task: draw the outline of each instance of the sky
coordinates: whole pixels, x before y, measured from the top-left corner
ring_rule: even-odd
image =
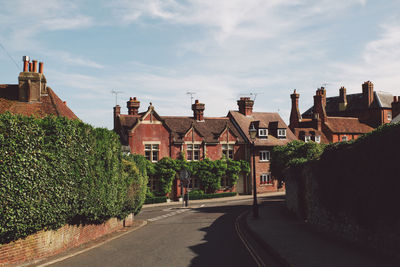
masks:
[[[311,106],[316,89],[324,85],[328,96],[337,96],[340,86],[345,86],[348,93],[361,93],[361,84],[368,80],[373,81],[375,90],[400,95],[400,0],[373,1],[369,0],[198,0],[187,1],[169,0],[116,0],[112,1],[66,0],[0,0],[0,84],[16,84],[22,67],[22,56],[26,55],[43,62],[47,83],[81,120],[94,126],[113,129],[113,109],[117,99],[111,90],[118,91],[117,101],[122,113],[127,113],[126,104],[130,97],[137,97],[141,102],[140,111],[146,111],[151,101],[159,115],[192,116],[191,99],[187,92],[194,92],[194,98],[205,104],[205,116],[213,117],[224,116],[231,110],[237,110],[237,101],[240,97],[249,96],[255,100],[254,111],[267,112],[278,112],[288,124],[291,106],[290,95],[295,88],[300,95],[300,111],[303,112]]]

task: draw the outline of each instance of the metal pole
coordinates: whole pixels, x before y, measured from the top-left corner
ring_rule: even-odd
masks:
[[[253,216],[254,218],[258,218],[259,216],[258,206],[257,199],[257,193],[256,180],[256,176],[255,159],[255,141],[252,142],[253,158]]]

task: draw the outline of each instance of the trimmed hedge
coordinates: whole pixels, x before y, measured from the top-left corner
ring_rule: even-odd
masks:
[[[145,200],[144,204],[149,204],[162,203],[167,201],[167,197],[165,196],[155,196],[153,197],[147,197]]]
[[[189,200],[207,199],[217,198],[228,197],[235,196],[238,194],[235,192],[225,192],[221,193],[205,194],[195,194],[191,195],[189,191]]]
[[[400,202],[400,193],[399,195],[400,183],[399,155],[400,147],[400,123],[395,124],[387,124],[380,127],[374,131],[363,136],[352,142],[344,142],[332,144],[327,146],[319,161],[315,163],[315,167],[317,174],[319,189],[319,196],[324,206],[330,211],[337,214],[344,213],[350,215],[356,219],[359,224],[374,227],[378,225],[378,222],[395,223],[400,220],[400,214],[398,206]]]
[[[123,218],[131,212],[137,212],[143,197],[134,197],[139,187],[148,182],[143,177],[139,179],[137,167],[128,161],[122,162],[121,146],[117,135],[113,132],[106,129],[95,128],[78,120],[70,120],[63,117],[56,117],[50,116],[43,119],[7,114],[0,114],[0,244],[25,237],[40,230],[56,229],[65,224],[100,223],[111,217]]]

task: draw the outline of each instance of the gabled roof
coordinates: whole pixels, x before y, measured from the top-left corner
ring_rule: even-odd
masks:
[[[210,118],[204,117],[204,121],[197,121],[192,117],[165,116],[162,116],[163,121],[171,131],[171,134],[174,142],[183,142],[184,135],[193,127],[194,130],[199,133],[199,135],[203,137],[206,143],[218,143],[220,135],[223,133],[226,128],[229,128],[232,133],[241,141],[243,140],[238,133],[234,126],[227,117]]]
[[[389,93],[378,91],[374,91],[374,99],[371,105],[371,108],[391,108],[391,104],[393,100],[393,95]],[[356,94],[349,94],[346,96],[347,102],[346,111],[352,111],[365,109],[365,106],[362,93],[358,93]],[[326,97],[326,105],[325,109],[328,116],[331,114],[335,114],[339,112],[339,102],[340,100],[338,96],[333,97]],[[313,106],[312,106],[302,114],[302,118],[311,118],[313,113]]]
[[[367,133],[373,130],[375,129],[371,127],[366,124],[362,123],[357,119],[359,118],[341,117],[328,117],[326,122],[325,124],[332,132],[333,133]]]
[[[29,116],[33,115],[34,116],[42,118],[49,115],[61,116],[66,117],[70,119],[79,119],[69,108],[54,92],[51,88],[47,87],[48,93],[47,95],[42,95],[39,102],[35,102],[31,103],[27,102],[22,102],[18,100],[18,85],[6,85],[2,84],[4,85],[0,85],[0,113],[4,113],[8,111],[13,114],[19,114]]]
[[[269,146],[284,145],[293,140],[297,139],[291,131],[284,122],[278,113],[256,112],[252,112],[251,116],[246,116],[238,111],[229,111],[228,116],[232,117],[240,129],[242,135],[248,140],[250,140],[249,132],[250,124],[255,121],[259,121],[262,122],[262,125],[268,125],[268,128],[272,127],[275,128],[282,128],[286,129],[286,139],[279,139],[269,134],[267,139],[261,139],[257,138],[254,145],[261,146]]]
[[[400,122],[400,114],[396,116],[396,118],[395,116],[391,122],[392,123],[396,123]]]

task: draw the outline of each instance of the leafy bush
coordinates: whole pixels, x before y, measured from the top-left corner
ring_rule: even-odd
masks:
[[[207,199],[217,198],[228,197],[235,196],[238,194],[235,192],[225,192],[221,193],[203,194],[196,194],[192,195],[190,191],[189,196],[189,200]]]
[[[140,187],[144,182],[144,178],[139,178],[140,170],[132,163],[122,162],[121,147],[118,136],[114,132],[104,129],[94,128],[77,120],[71,120],[61,117],[48,117],[40,119],[6,113],[0,115],[0,242],[4,243],[21,238],[40,230],[55,229],[67,223],[100,223],[111,217],[123,218],[129,213],[137,210],[140,205],[142,193]]]
[[[163,203],[167,201],[167,197],[165,196],[153,196],[155,197],[150,197],[145,199],[145,204],[152,204],[159,203]]]
[[[325,145],[312,142],[305,142],[296,140],[291,142],[284,146],[275,146],[272,151],[271,156],[271,166],[270,164],[271,173],[275,178],[281,181],[283,178],[283,171],[287,168],[291,166],[297,166],[303,164],[308,161],[318,159],[324,150]]]

